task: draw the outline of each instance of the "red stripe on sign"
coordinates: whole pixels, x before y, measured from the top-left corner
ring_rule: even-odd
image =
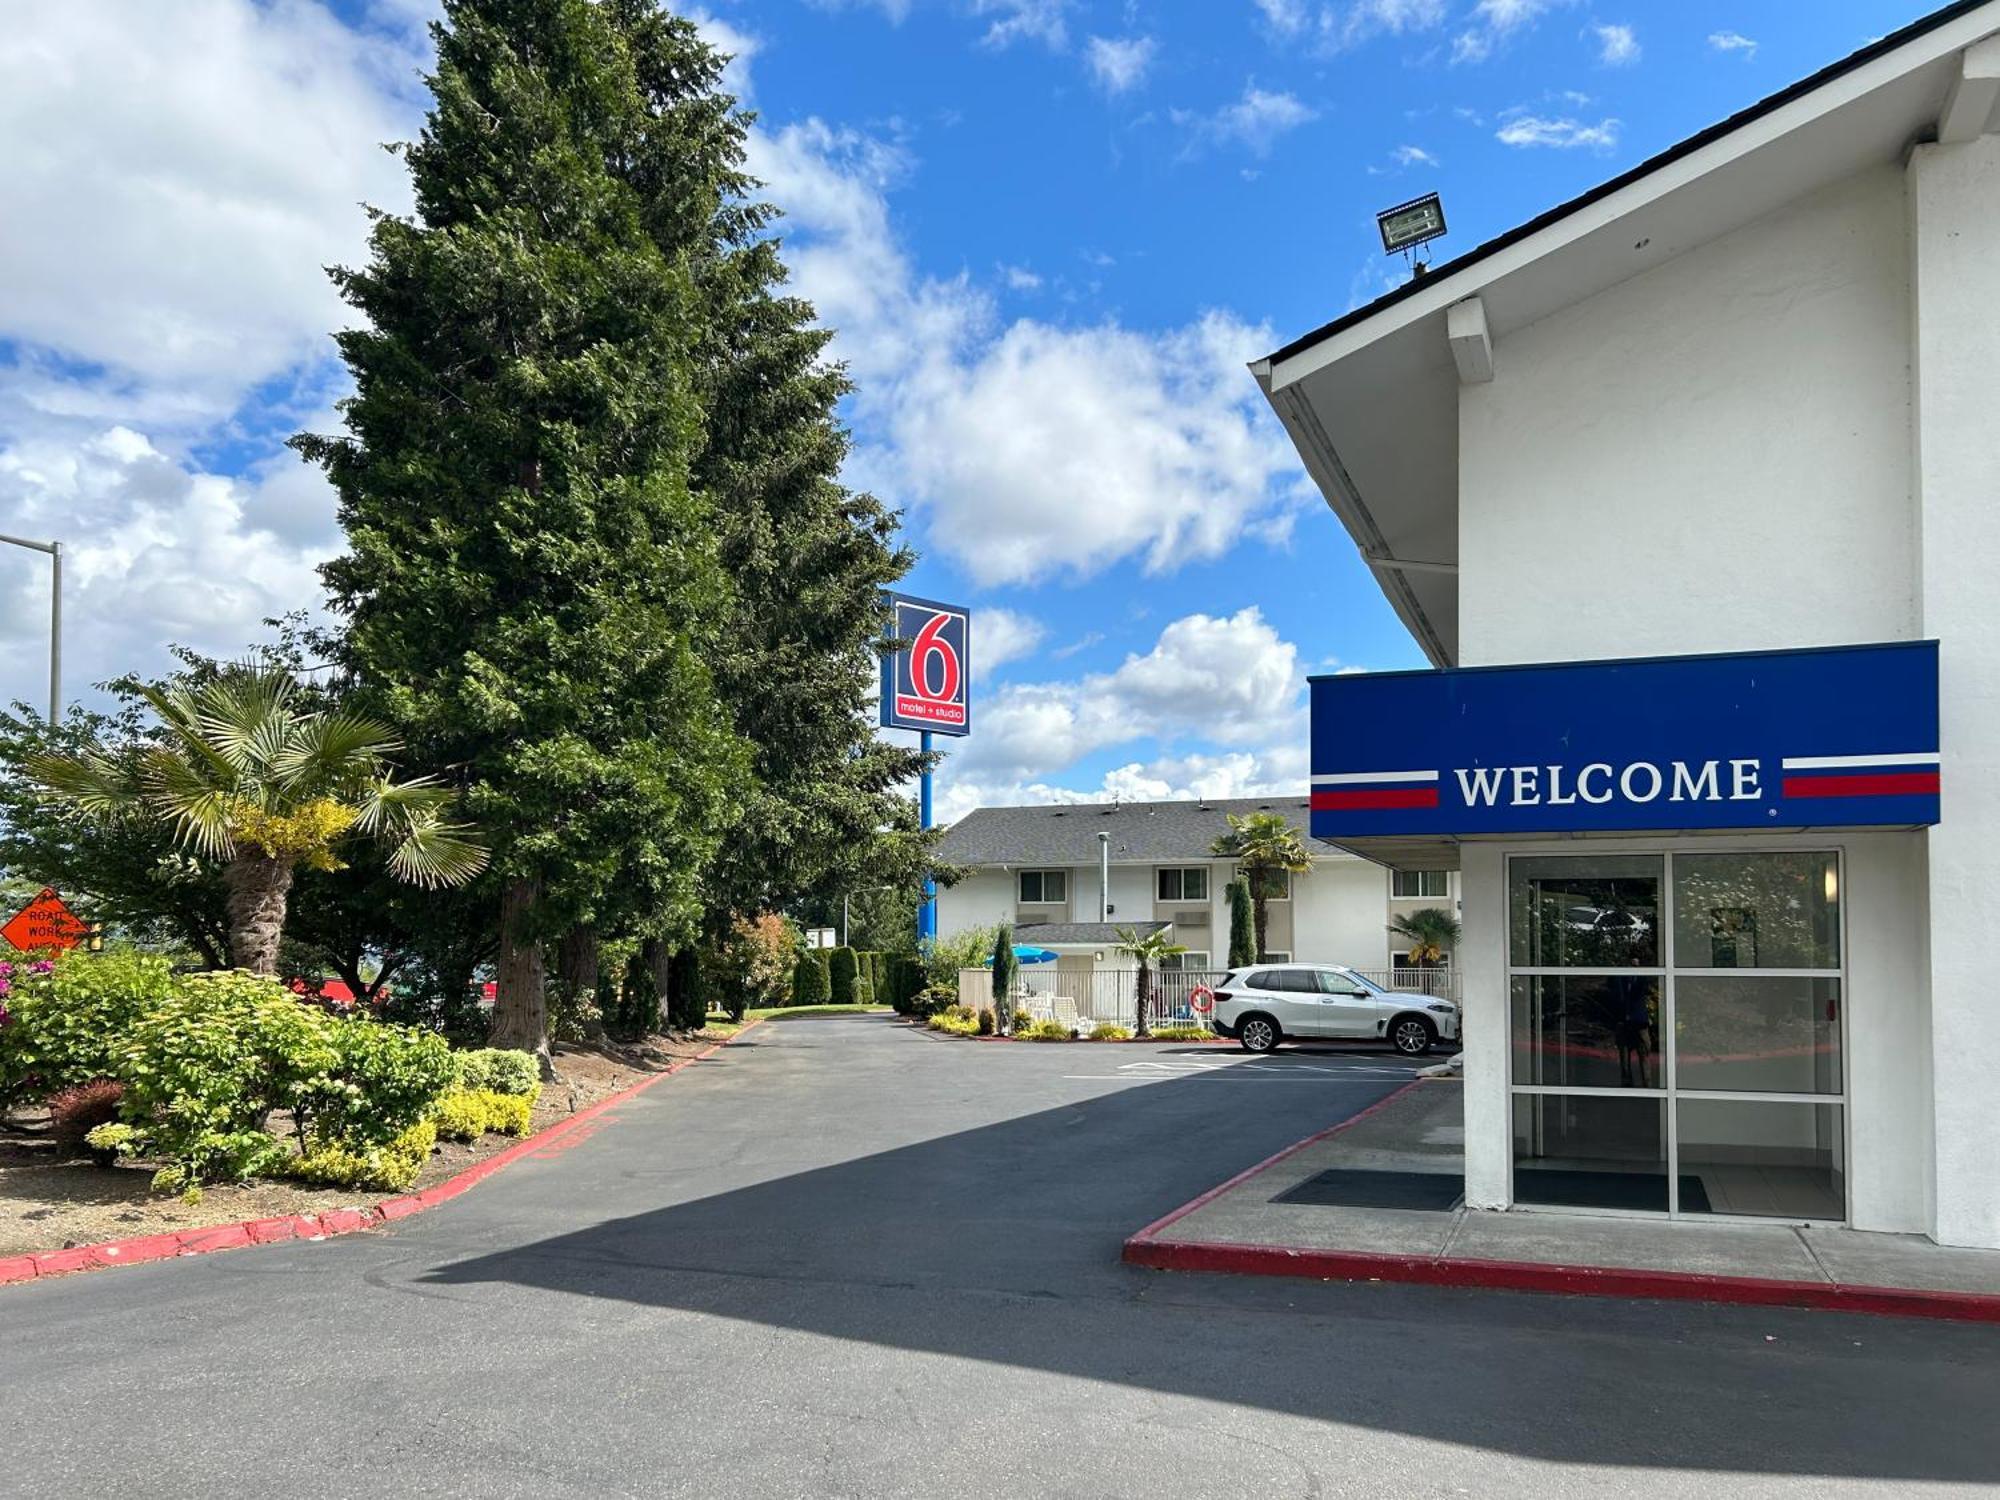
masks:
[[[1311,793],[1310,806],[1313,811],[1421,808],[1438,807],[1440,794],[1435,787],[1396,787],[1379,789],[1345,790],[1318,790]]]
[[[1787,798],[1817,798],[1894,795],[1936,795],[1941,787],[1939,773],[1934,771],[1873,774],[1791,777],[1782,778],[1782,794]]]

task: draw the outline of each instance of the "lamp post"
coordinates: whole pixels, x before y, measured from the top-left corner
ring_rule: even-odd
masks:
[[[50,555],[52,563],[52,582],[49,714],[51,728],[58,722],[61,711],[62,550],[60,541],[43,542],[0,534],[0,542],[16,545]]]

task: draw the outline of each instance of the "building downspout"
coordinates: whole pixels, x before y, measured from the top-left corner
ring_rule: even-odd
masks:
[[[1109,831],[1100,830],[1097,835],[1100,847],[1100,923],[1108,923],[1110,913],[1109,890]]]

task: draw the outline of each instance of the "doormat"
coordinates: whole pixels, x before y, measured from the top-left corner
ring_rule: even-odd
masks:
[[[1664,1212],[1668,1210],[1667,1182],[1664,1175],[1599,1171],[1524,1168],[1517,1166],[1514,1175],[1516,1201],[1526,1204]],[[1680,1180],[1680,1206],[1683,1213],[1712,1213],[1711,1203],[1698,1176],[1683,1175]]]
[[[1281,1194],[1273,1201],[1323,1206],[1444,1212],[1454,1208],[1463,1196],[1463,1177],[1456,1173],[1425,1173],[1356,1169],[1332,1169],[1313,1175]]]

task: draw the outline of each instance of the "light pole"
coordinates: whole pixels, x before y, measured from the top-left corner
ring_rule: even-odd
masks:
[[[60,541],[43,542],[0,534],[0,541],[48,554],[52,561],[52,582],[49,714],[50,727],[57,725],[61,711],[62,549]]]

